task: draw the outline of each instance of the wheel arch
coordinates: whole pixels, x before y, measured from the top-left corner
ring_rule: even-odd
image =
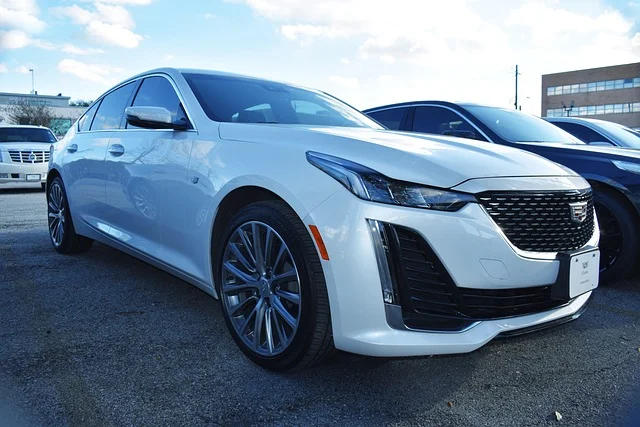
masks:
[[[55,177],[60,177],[62,180],[61,175],[61,173],[55,168],[53,168],[48,171],[47,176],[46,185],[46,189],[48,189],[51,182]]]
[[[594,190],[608,191],[621,197],[624,201],[628,208],[639,216],[640,216],[640,206],[631,199],[631,192],[624,187],[613,181],[607,180],[602,180],[595,178],[587,178],[587,180]]]

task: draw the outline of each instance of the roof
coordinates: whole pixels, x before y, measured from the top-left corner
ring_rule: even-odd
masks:
[[[26,128],[45,129],[50,129],[48,128],[43,126],[31,125],[6,125],[0,124],[0,128]]]
[[[401,107],[408,106],[412,106],[422,104],[429,104],[446,106],[453,107],[462,107],[477,106],[481,107],[504,108],[503,107],[477,103],[467,102],[455,102],[436,100],[418,100],[416,101],[412,101],[400,103],[385,105],[371,108],[363,110],[364,113],[372,112],[378,110]]]
[[[68,96],[44,95],[36,94],[38,95],[33,94],[15,93],[4,92],[0,92],[0,96],[18,97],[25,98],[45,99],[62,100],[67,100],[67,101],[71,98]]]

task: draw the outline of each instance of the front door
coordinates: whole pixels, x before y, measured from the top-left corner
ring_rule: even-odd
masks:
[[[114,133],[109,143],[106,162],[106,200],[108,207],[107,221],[110,235],[124,243],[153,257],[176,265],[177,250],[186,222],[186,206],[178,201],[190,186],[188,179],[189,158],[195,134],[194,130],[180,131],[161,129],[141,129],[127,124],[126,130]],[[151,76],[143,80],[133,101],[132,106],[148,106],[163,107],[170,111],[175,121],[186,116],[173,86],[166,76]]]

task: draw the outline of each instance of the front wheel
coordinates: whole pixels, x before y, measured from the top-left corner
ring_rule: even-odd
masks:
[[[48,214],[48,226],[50,239],[55,250],[64,254],[83,252],[89,250],[92,244],[92,240],[83,236],[76,234],[70,212],[65,189],[62,181],[58,176],[51,181],[47,192]]]
[[[321,264],[314,244],[302,221],[285,203],[277,201],[266,201],[249,205],[237,213],[227,228],[221,246],[218,251],[217,280],[225,321],[234,339],[243,352],[254,362],[266,368],[277,370],[289,370],[303,368],[317,363],[329,356],[334,350],[327,292]]]
[[[621,195],[605,190],[595,190],[594,195],[594,203],[600,231],[600,268],[601,280],[605,283],[628,278],[634,271],[638,258],[638,238],[640,231],[637,215],[633,212]]]

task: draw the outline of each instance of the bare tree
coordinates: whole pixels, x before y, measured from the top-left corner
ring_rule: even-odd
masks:
[[[11,102],[7,108],[6,106],[6,116],[7,122],[26,125],[36,125],[48,127],[51,127],[53,121],[58,118],[52,109],[46,105],[39,103],[29,102],[24,100]]]

